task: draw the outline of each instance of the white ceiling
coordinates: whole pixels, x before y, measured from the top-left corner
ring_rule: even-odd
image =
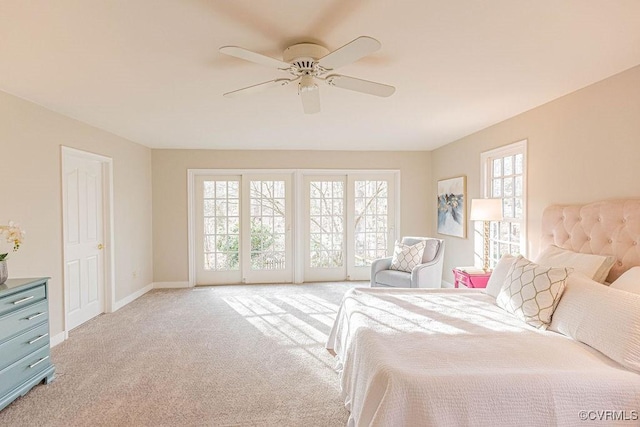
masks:
[[[430,150],[629,68],[640,64],[640,0],[333,0],[329,1],[285,0],[0,0],[0,89],[144,145],[157,148],[395,150]],[[236,45],[278,58],[287,46],[301,42],[317,42],[333,50],[361,35],[368,35],[381,41],[383,49],[337,71],[342,74],[394,85],[398,90],[389,98],[378,98],[321,84],[322,113],[303,115],[295,84],[246,97],[225,99],[222,93],[287,75],[281,72],[218,53],[219,46]]]

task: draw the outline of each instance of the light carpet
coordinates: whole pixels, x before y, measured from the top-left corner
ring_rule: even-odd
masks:
[[[324,345],[344,291],[364,283],[323,283],[299,285],[255,285],[200,287],[192,289],[153,290],[116,312],[99,316],[72,331],[68,340],[52,349],[52,359],[56,369],[56,379],[50,385],[39,385],[0,412],[0,425],[15,426],[345,426],[348,416],[341,399],[334,358],[325,350]]]

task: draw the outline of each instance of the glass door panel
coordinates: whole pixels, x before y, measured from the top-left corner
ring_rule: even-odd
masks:
[[[355,223],[354,228],[355,250],[355,267],[369,267],[373,260],[385,257],[387,253],[389,228],[388,223],[388,181],[358,180],[355,183]]]
[[[197,284],[208,284],[239,283],[241,279],[240,260],[240,177],[228,177],[222,176],[214,177],[200,176],[196,178],[197,206],[196,243],[198,250],[198,255],[196,264],[197,272]]]
[[[244,275],[245,281],[252,283],[285,282],[292,282],[291,235],[290,230],[291,216],[290,212],[292,203],[290,202],[291,184],[290,176],[260,176],[248,175],[245,180],[248,190],[247,234],[245,238],[246,262]]]
[[[350,199],[350,222],[348,238],[353,247],[348,266],[348,277],[352,280],[368,280],[370,273],[371,263],[376,259],[385,257],[392,253],[395,236],[394,187],[393,177],[388,175],[349,175],[349,188],[353,189],[353,195]]]
[[[306,230],[305,249],[305,281],[317,281],[344,280],[346,276],[345,217],[345,194],[346,176],[308,176],[304,179],[306,208],[305,225]]]

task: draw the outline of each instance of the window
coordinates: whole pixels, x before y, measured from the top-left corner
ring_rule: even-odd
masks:
[[[494,266],[503,254],[524,254],[526,249],[526,139],[497,149],[482,153],[481,157],[483,176],[483,195],[487,198],[502,198],[504,221],[493,221],[490,225],[490,265]]]

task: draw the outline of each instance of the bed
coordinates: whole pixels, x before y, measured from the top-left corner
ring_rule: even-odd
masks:
[[[557,301],[548,328],[534,327],[499,306],[495,296],[478,289],[351,289],[344,297],[326,347],[336,355],[345,405],[350,412],[349,425],[360,426],[507,426],[584,425],[585,421],[602,425],[640,425],[640,295],[606,286],[575,272],[573,268],[567,269],[569,279]],[[544,211],[542,242],[574,253],[609,256],[613,264],[606,274],[606,282],[614,282],[628,270],[640,264],[640,200],[617,200],[578,206],[552,206]]]

